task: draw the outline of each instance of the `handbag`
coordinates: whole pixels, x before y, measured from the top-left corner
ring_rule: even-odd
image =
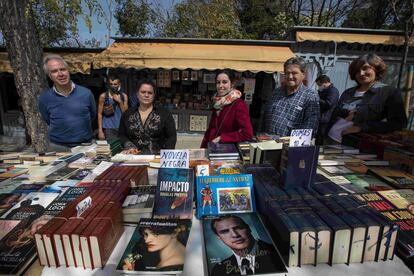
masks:
[[[113,116],[115,112],[115,110],[113,104],[110,104],[109,101],[109,97],[108,92],[106,92],[105,101],[104,99],[103,115],[107,117]]]

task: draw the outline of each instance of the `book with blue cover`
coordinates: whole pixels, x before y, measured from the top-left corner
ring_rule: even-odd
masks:
[[[193,215],[192,206],[193,206],[194,172],[192,169],[176,168],[160,168],[158,173],[157,184],[155,195],[153,214],[153,218],[187,219],[191,219]]]
[[[237,175],[198,176],[197,180],[196,196],[197,200],[197,217],[200,218],[204,216],[215,215],[221,215],[233,213],[242,213],[255,212],[256,210],[254,196],[252,176],[251,174],[239,174]]]

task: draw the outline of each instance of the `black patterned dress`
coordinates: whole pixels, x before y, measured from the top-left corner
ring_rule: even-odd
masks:
[[[159,107],[154,107],[150,114],[148,116],[144,124],[142,123],[138,108],[129,109],[122,115],[119,130],[119,137],[125,149],[136,148],[140,150],[142,154],[159,154],[160,149],[174,149],[176,142],[176,131],[174,119],[168,111]]]

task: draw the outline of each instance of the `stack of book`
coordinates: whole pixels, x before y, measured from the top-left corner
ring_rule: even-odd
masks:
[[[267,178],[260,168],[256,173],[260,176],[254,178],[260,180],[255,182],[257,201],[260,202],[258,209],[265,219],[267,225],[275,240],[280,241],[277,245],[286,263],[290,266],[299,266],[307,264],[316,265],[320,263],[336,264],[341,263],[359,263],[368,261],[387,260],[393,258],[397,228],[373,210],[365,207],[349,195],[332,195],[328,197],[319,195],[313,191],[297,187],[293,189],[285,190],[274,186],[269,189],[268,181],[259,181]],[[253,168],[249,169],[254,172]]]
[[[151,273],[155,275],[168,274],[177,274],[183,272],[185,257],[185,251],[191,227],[193,199],[194,174],[193,169],[187,169],[161,168],[158,173],[152,218],[141,218],[133,235],[117,266],[117,270],[129,274],[140,274]],[[158,244],[163,244],[162,248],[158,248]],[[165,255],[165,252],[174,254]]]
[[[214,143],[210,142],[209,144],[208,142],[208,151],[209,159],[213,161],[214,160],[240,160],[240,155],[238,149],[236,145],[231,143]]]
[[[123,232],[122,215],[122,204],[129,191],[131,183],[139,183],[141,180],[143,168],[139,167],[131,167],[113,166],[106,170],[94,180],[86,192],[72,203],[64,208],[61,212],[36,232],[35,237],[40,263],[44,265],[56,267],[61,266],[73,266],[87,268],[102,268],[107,261],[111,253]]]

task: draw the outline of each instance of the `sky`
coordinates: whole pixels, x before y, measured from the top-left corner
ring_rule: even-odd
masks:
[[[80,16],[78,19],[79,34],[81,41],[85,41],[90,40],[94,38],[101,42],[100,47],[106,47],[106,39],[105,35],[107,34],[107,28],[104,22],[99,22],[98,18],[95,14],[92,19],[92,29],[90,33],[86,26],[84,21]],[[174,4],[178,3],[182,0],[148,0],[149,3],[155,2],[159,2],[163,9],[167,9],[171,8]],[[117,21],[113,16],[111,27],[112,25],[111,36],[116,37],[122,36],[116,32],[118,32],[118,25]],[[104,8],[108,15],[108,4],[109,0],[100,0],[101,4]],[[116,0],[112,0],[113,3]],[[113,10],[115,9],[113,6]]]

